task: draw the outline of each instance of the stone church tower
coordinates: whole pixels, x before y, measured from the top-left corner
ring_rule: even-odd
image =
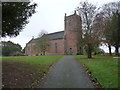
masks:
[[[65,13],[64,24],[64,31],[65,29],[64,34],[64,53],[68,55],[71,54],[80,54],[81,52],[81,48],[79,44],[80,42],[79,41],[82,37],[82,22],[81,17],[76,14],[76,10],[73,15],[68,16],[67,17]]]

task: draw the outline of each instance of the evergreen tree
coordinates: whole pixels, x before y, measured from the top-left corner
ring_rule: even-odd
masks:
[[[14,36],[15,36],[19,35],[19,31],[20,33],[28,23],[29,16],[30,17],[35,13],[35,9],[37,5],[36,3],[31,4],[30,2],[2,2],[2,37],[11,36],[9,37]]]

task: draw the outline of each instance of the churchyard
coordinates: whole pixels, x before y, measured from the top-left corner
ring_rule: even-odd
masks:
[[[0,42],[1,53],[0,54],[2,61],[2,73],[0,73],[2,77],[2,89],[11,88],[38,88],[42,87],[44,88],[49,87],[50,89],[53,85],[56,88],[60,87],[61,88],[118,88],[119,78],[119,61],[120,57],[116,59],[120,54],[119,50],[120,46],[120,25],[119,27],[120,19],[120,11],[118,8],[120,4],[120,1],[109,2],[105,3],[99,7],[93,4],[86,1],[82,2],[82,0],[77,7],[74,7],[74,13],[69,15],[64,12],[60,17],[56,15],[57,11],[65,11],[62,9],[57,9],[57,6],[62,6],[58,2],[56,7],[45,10],[43,7],[44,12],[46,11],[55,12],[55,14],[50,16],[53,13],[46,13],[42,14],[43,12],[37,15],[41,18],[35,17],[38,19],[33,19],[32,24],[28,25],[30,29],[24,28],[29,22],[29,18],[34,14],[39,11],[36,11],[37,3],[26,2],[14,3],[16,2],[11,3],[5,2],[0,3],[1,10],[3,15],[0,19],[2,23],[1,31],[2,29],[1,37],[5,39]],[[18,38],[14,42],[10,41],[6,41],[5,38],[10,37],[15,37],[21,34],[19,33],[25,30],[23,29],[27,29],[26,30],[23,35]],[[59,31],[52,33],[54,28],[53,30],[52,26],[56,27],[61,26],[60,28],[64,27],[63,31]],[[58,20],[62,16],[63,20],[61,19],[64,24],[63,26],[58,23],[54,20]],[[106,54],[106,48],[99,48],[102,47],[107,46],[108,51],[109,55]],[[43,32],[41,30],[47,30],[51,33]],[[47,22],[43,26],[41,22]],[[45,14],[51,17],[46,18]],[[23,42],[24,46],[22,48],[21,46]],[[115,47],[113,52],[112,47]],[[48,24],[47,21],[51,21]],[[57,23],[58,26],[54,25]],[[45,27],[38,28],[42,26]],[[55,31],[59,29],[56,28]],[[38,32],[40,34],[37,36]],[[39,16],[43,15],[44,17]],[[45,1],[45,5],[47,4]],[[49,4],[53,6],[55,5]],[[41,1],[40,4],[41,7]]]
[[[44,77],[48,72],[49,71],[51,66],[54,67],[55,66],[52,66],[55,63],[61,58],[65,55],[50,55],[48,56],[16,56],[2,57],[3,81],[3,85],[1,85],[5,88],[9,87],[10,88],[27,88],[36,87],[37,84],[39,84],[41,79],[43,79],[43,75]],[[100,84],[99,87],[106,88],[117,88],[118,86],[118,59],[113,59],[112,56],[93,56],[93,58],[92,59],[88,59],[86,55],[76,55],[78,56],[74,56],[78,62],[79,63],[83,65],[83,67],[88,74],[92,74],[90,78],[91,78],[92,81],[95,81],[96,85],[98,83]],[[86,71],[87,70],[89,71]]]

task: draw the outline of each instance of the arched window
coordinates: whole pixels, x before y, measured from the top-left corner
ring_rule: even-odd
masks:
[[[69,52],[71,56],[73,53],[72,48],[68,49],[71,51]]]
[[[57,53],[58,52],[57,47],[57,43],[55,43],[55,52]]]

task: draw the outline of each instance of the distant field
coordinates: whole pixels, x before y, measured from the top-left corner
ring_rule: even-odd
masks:
[[[104,88],[118,88],[118,59],[113,59],[112,56],[94,56],[93,59],[89,59],[85,58],[88,56],[82,55],[77,55],[79,56],[75,56],[81,63],[85,64],[85,65],[92,74],[94,77],[95,79],[96,77],[98,81],[102,86]]]
[[[3,87],[12,87],[10,88],[17,87],[15,88],[24,87],[22,88],[27,87],[31,87],[35,85],[37,81],[35,81],[39,78],[37,77],[42,77],[49,69],[50,66],[58,60],[64,56],[62,55],[56,55],[52,56],[53,55],[49,56],[14,56],[6,57],[2,57],[3,75],[3,85],[4,83]]]

